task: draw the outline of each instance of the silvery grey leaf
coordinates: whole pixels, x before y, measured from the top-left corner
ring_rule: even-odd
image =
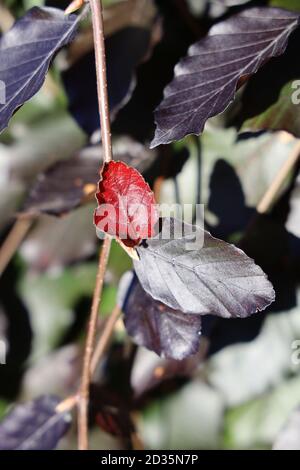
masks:
[[[209,232],[205,231],[199,227],[186,224],[176,219],[164,217],[160,233],[154,238],[146,241],[136,249],[141,260],[134,262],[134,267],[140,282],[145,291],[155,299],[174,309],[187,313],[198,314],[211,314],[227,318],[236,317],[246,317],[253,313],[263,310],[274,301],[275,295],[272,285],[260,267],[241,250],[232,245],[211,236]]]

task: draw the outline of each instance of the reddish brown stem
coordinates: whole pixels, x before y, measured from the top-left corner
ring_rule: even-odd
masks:
[[[95,348],[91,364],[91,374],[94,373],[98,364],[102,358],[112,336],[114,329],[116,323],[121,314],[121,309],[117,304],[116,306],[107,320],[104,327],[103,331]]]
[[[96,332],[98,312],[100,303],[103,286],[103,282],[111,246],[111,239],[106,235],[103,245],[99,263],[97,277],[92,306],[85,349],[82,377],[78,405],[78,446],[79,450],[88,450],[88,414],[89,386],[91,374],[91,364]],[[102,0],[89,0],[92,14],[93,32],[94,38],[98,101],[100,117],[101,131],[104,160],[107,163],[112,160],[112,148],[107,86],[106,64],[104,34],[103,13],[102,4]]]
[[[110,119],[107,86],[106,61],[104,34],[104,29],[102,5],[102,0],[90,0],[90,4],[92,13],[93,29],[94,38],[95,56],[97,79],[97,83],[98,101],[100,117],[102,143],[104,158],[104,162],[108,162],[112,160],[112,147],[111,136]]]
[[[86,340],[82,374],[78,406],[78,446],[79,450],[88,450],[88,416],[87,416],[89,396],[89,387],[91,375],[91,364],[94,344],[95,340],[99,308],[103,287],[105,271],[106,271],[111,245],[111,238],[106,237],[103,244],[100,256],[96,281],[90,318],[88,328],[87,338]]]

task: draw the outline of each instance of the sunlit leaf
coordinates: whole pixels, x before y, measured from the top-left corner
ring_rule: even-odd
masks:
[[[242,251],[234,246],[213,237],[207,232],[198,227],[185,224],[176,219],[164,218],[161,231],[156,238],[147,240],[144,244],[137,248],[140,260],[133,263],[142,287],[155,299],[164,303],[173,309],[188,313],[199,314],[212,314],[227,318],[234,317],[246,317],[253,313],[263,310],[274,300],[274,290],[263,271]]]

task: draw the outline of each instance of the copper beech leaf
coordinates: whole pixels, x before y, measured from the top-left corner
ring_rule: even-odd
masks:
[[[243,84],[248,77],[257,72],[262,65],[272,57],[281,55],[285,50],[290,34],[299,26],[299,14],[275,8],[262,7],[247,9],[213,26],[206,37],[190,47],[188,55],[177,64],[173,81],[167,86],[164,92],[164,99],[155,112],[156,132],[151,147],[181,139],[189,134],[200,134],[203,130],[206,120],[211,117],[223,112],[232,100],[238,87]]]
[[[103,165],[101,173],[101,177],[96,195],[99,205],[94,214],[94,221],[97,229],[119,239],[128,247],[133,247],[139,244],[142,240],[153,236],[154,232],[154,227],[158,219],[158,212],[153,193],[141,174],[135,169],[126,165],[125,163],[112,161]]]
[[[32,188],[26,200],[22,212],[36,214],[45,213],[58,216],[63,215],[80,206],[89,196],[94,194],[96,190],[98,179],[97,175],[99,164],[99,149],[97,145],[95,153],[86,149],[79,152],[73,157],[56,163],[45,172],[38,175],[37,179]]]
[[[21,106],[35,94],[42,86],[51,61],[56,52],[74,38],[80,17],[75,15],[66,16],[63,11],[53,8],[41,8],[35,7],[30,10],[5,34],[0,39],[0,113],[0,131],[6,128],[11,117],[15,110]]]
[[[69,159],[57,162],[51,166],[43,173],[39,174],[26,199],[22,209],[23,213],[37,214],[44,213],[57,216],[63,215],[90,201],[94,201],[94,196],[96,191],[99,178],[98,174],[99,160],[103,162],[102,145],[92,145],[77,152]],[[156,153],[147,149],[141,144],[129,138],[119,138],[114,145],[114,156],[118,159],[132,165],[140,171],[145,171],[153,162],[156,157]]]
[[[198,314],[211,314],[227,318],[236,317],[244,318],[255,312],[263,310],[274,301],[275,294],[272,285],[260,267],[241,250],[221,240],[215,238],[199,227],[190,225],[173,218],[163,218],[160,232],[155,238],[148,240],[137,249],[140,260],[134,262],[135,271],[143,288],[154,298],[174,309],[187,313]]]
[[[187,357],[196,354],[199,350],[201,330],[201,316],[184,313],[178,310],[174,310],[166,305],[156,300],[144,291],[137,278],[130,273],[126,273],[121,280],[119,290],[124,291],[121,303],[122,309],[125,314],[124,322],[128,333],[138,345],[143,346],[155,352],[160,356],[169,359],[182,360]]]
[[[0,424],[0,450],[51,450],[55,448],[59,441],[68,430],[71,422],[71,416],[69,412],[57,412],[56,407],[61,400],[54,396],[41,396],[41,397],[26,403],[17,405],[4,419]]]

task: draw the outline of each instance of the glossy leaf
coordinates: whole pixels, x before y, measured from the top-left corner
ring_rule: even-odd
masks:
[[[55,53],[74,38],[79,20],[75,15],[65,16],[61,10],[52,8],[42,8],[34,7],[25,14],[0,40],[0,71],[1,89],[0,112],[0,131],[6,128],[11,117],[16,109],[21,106],[35,94],[42,86],[51,61]]]
[[[263,271],[239,249],[234,246],[213,237],[207,232],[198,227],[185,224],[176,219],[164,218],[160,234],[137,248],[140,260],[133,262],[136,272],[142,286],[153,298],[162,302],[174,309],[179,309],[183,312],[197,314],[212,314],[227,318],[234,317],[246,317],[253,313],[265,309],[274,299],[274,290]],[[201,243],[203,237],[203,247]]]
[[[126,291],[124,302],[122,302],[122,308],[125,314],[125,326],[129,335],[133,338],[136,343],[149,349],[155,352],[162,357],[178,360],[181,360],[191,355],[196,354],[199,349],[201,329],[201,315],[186,314],[180,311],[176,311],[162,303],[154,299],[144,291],[136,277],[129,273],[122,278],[120,288]]]
[[[101,172],[101,179],[99,183],[99,190],[96,194],[99,206],[95,213],[94,219],[97,229],[117,238],[122,240],[125,245],[129,247],[133,247],[139,244],[141,240],[152,236],[154,232],[154,227],[158,219],[158,214],[153,194],[149,186],[138,171],[122,162],[117,162],[113,161],[104,165]]]
[[[201,40],[190,47],[187,57],[181,60],[175,69],[175,77],[165,90],[164,99],[156,111],[155,116],[157,126],[155,137],[151,144],[153,148],[160,144],[166,144],[184,137],[189,134],[200,134],[203,130],[206,120],[224,111],[234,97],[236,90],[248,77],[256,72],[270,58],[282,54],[286,47],[289,36],[297,27],[299,23],[299,14],[279,9],[265,8],[251,8],[243,11],[212,27],[207,37]]]
[[[55,409],[60,400],[52,396],[43,396],[35,400],[22,404],[16,406],[11,412],[0,424],[0,450],[50,450],[54,449],[61,438],[69,429],[71,418],[69,413],[57,413]]]

